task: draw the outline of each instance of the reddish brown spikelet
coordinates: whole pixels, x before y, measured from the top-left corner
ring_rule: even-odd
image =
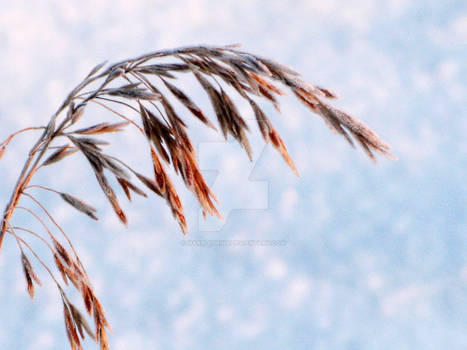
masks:
[[[111,124],[105,122],[93,126],[77,130],[72,133],[87,135],[93,135],[107,133],[119,132],[123,130],[123,128],[129,124],[128,122],[115,123]]]
[[[129,181],[123,178],[117,177],[117,180],[123,189],[129,200],[131,200],[130,190],[143,197],[147,197],[147,194],[135,185]]]
[[[41,285],[41,282],[35,273],[30,262],[24,253],[21,253],[21,259],[24,273],[27,285],[27,289],[28,293],[32,300],[34,297],[34,285],[33,281],[37,283],[39,285]]]
[[[125,179],[121,178],[117,178],[117,180],[124,191],[126,196],[127,196],[128,200],[132,201],[131,200],[131,196],[130,192],[129,187],[127,184]]]
[[[61,259],[56,251],[54,254],[53,253],[55,263],[60,273],[65,284],[68,285],[68,280],[67,275],[66,275],[64,266],[62,263]]]
[[[81,295],[82,295],[85,306],[88,313],[91,313],[93,303],[94,299],[94,296],[90,288],[85,282],[81,282]]]
[[[166,174],[165,170],[159,159],[153,146],[151,144],[151,158],[152,158],[155,177],[155,180],[160,192],[163,194],[166,192],[166,185],[168,178]]]
[[[193,190],[203,210],[211,215],[214,215],[221,219],[222,217],[215,206],[212,200],[218,202],[217,198],[205,181],[199,169],[195,160],[191,157],[187,157],[187,159],[190,163],[193,174]]]
[[[166,199],[172,211],[174,218],[176,218],[180,225],[183,233],[187,232],[186,220],[183,213],[183,207],[180,199],[170,179],[165,172],[163,166],[160,162],[155,151],[151,145],[151,154],[153,161],[154,169],[156,180],[157,185],[161,193]]]
[[[280,113],[281,112],[279,104],[277,100],[267,89],[260,85],[259,88],[261,95],[268,99],[273,105],[276,110]]]
[[[6,145],[2,145],[0,148],[0,159],[2,158],[6,150]]]
[[[65,325],[68,338],[72,349],[82,349],[81,343],[75,328],[70,311],[64,301],[63,305]]]
[[[318,101],[315,99],[311,100],[304,96],[301,92],[297,90],[293,90],[295,96],[309,108],[313,111],[316,112],[318,111]]]
[[[166,151],[163,146],[164,142],[169,147],[173,141],[173,136],[172,131],[157,118],[152,112],[147,109],[140,103],[139,105],[140,109],[140,113],[142,120],[144,131],[147,137],[153,144],[157,149],[159,153],[164,159],[167,162],[169,162],[169,157]]]
[[[146,186],[152,191],[160,196],[162,196],[162,194],[159,189],[157,184],[151,179],[143,175],[136,172],[135,173],[136,177]]]
[[[108,350],[109,348],[108,340],[106,332],[104,328],[102,326],[99,330],[99,336],[100,350]]]
[[[22,255],[22,262],[24,267],[28,270],[29,274],[34,281],[39,285],[41,286],[42,284],[40,280],[36,274],[29,260],[23,252]]]
[[[70,266],[72,265],[72,259],[68,252],[60,242],[54,238],[52,238],[56,251],[59,255],[69,267]]]
[[[107,179],[103,174],[102,172],[95,172],[96,177],[104,193],[108,199],[113,209],[117,216],[123,224],[127,225],[128,223],[125,213],[124,213],[119,204],[116,196],[115,193],[112,188],[109,184]]]
[[[93,302],[93,308],[94,314],[97,314],[99,320],[102,325],[103,326],[107,328],[111,328],[110,327],[105,317],[103,309],[98,299],[94,295]]]
[[[269,134],[269,138],[276,149],[279,151],[286,162],[294,172],[297,176],[299,176],[298,171],[295,166],[293,161],[289,155],[286,147],[284,143],[279,135],[276,131],[275,129],[272,129]]]
[[[93,339],[95,339],[95,336],[92,331],[87,321],[80,311],[72,304],[69,304],[70,309],[73,320],[79,332],[82,339],[84,339],[84,338],[83,328],[87,335]]]
[[[186,221],[185,217],[183,213],[183,207],[181,203],[180,199],[174,188],[172,184],[170,184],[166,193],[166,198],[172,210],[172,213],[174,217],[178,222],[181,228],[183,233],[186,234],[187,232],[187,228]]]
[[[250,99],[249,101],[255,113],[256,118],[259,128],[264,139],[267,142],[271,141],[273,145],[279,152],[287,163],[297,176],[299,176],[296,168],[292,159],[288,153],[287,149],[283,141],[267,117],[264,113],[254,101]]]
[[[328,89],[317,86],[316,88],[323,93],[325,97],[333,99],[334,98],[338,98],[337,94],[334,92]]]
[[[283,96],[287,95],[286,93],[278,88],[273,84],[262,78],[258,75],[252,72],[250,72],[249,75],[261,86],[265,89],[266,89],[279,95]]]
[[[128,220],[125,214],[118,204],[117,202],[112,202],[112,206],[114,207],[114,210],[121,222],[126,226],[128,225]]]

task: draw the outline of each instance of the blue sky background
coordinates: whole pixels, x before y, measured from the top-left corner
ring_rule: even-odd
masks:
[[[355,0],[351,1],[214,1],[202,0],[180,1],[49,1],[0,1],[0,119],[0,140],[19,127],[44,124],[73,86],[97,63],[107,59],[113,61],[161,48],[200,43],[215,44],[243,43],[244,49],[277,59],[301,72],[306,79],[337,91],[341,97],[337,105],[365,121],[393,146],[398,162],[381,159],[377,167],[330,132],[322,121],[292,98],[282,99],[282,115],[265,108],[285,140],[302,177],[297,179],[273,150],[263,146],[256,128],[252,128],[254,163],[249,163],[241,149],[192,123],[201,163],[223,205],[219,206],[226,222],[200,222],[197,204],[186,191],[181,190],[191,234],[184,239],[163,201],[156,198],[125,203],[130,220],[130,229],[121,228],[80,157],[44,172],[35,180],[87,199],[98,207],[101,220],[97,224],[86,219],[49,194],[37,192],[67,230],[75,242],[113,326],[112,349],[467,349],[467,227],[466,174],[467,12],[466,1]],[[32,303],[27,296],[16,245],[9,236],[0,255],[0,349],[63,349],[67,347],[58,293],[41,270],[43,284]],[[0,204],[5,205],[23,158],[37,135],[17,138],[0,163]],[[149,172],[147,153],[133,134],[114,138],[118,145],[112,150]],[[275,240],[285,243],[275,247],[184,247],[186,239]],[[180,82],[210,112],[205,96],[191,80]],[[28,225],[28,218],[18,215],[15,222]],[[248,110],[241,106],[248,119]]]

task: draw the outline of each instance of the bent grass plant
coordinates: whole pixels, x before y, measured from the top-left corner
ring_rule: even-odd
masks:
[[[0,158],[12,139],[18,134],[33,130],[44,130],[30,151],[3,214],[0,235],[0,250],[6,234],[11,235],[18,245],[28,293],[33,299],[35,289],[41,282],[30,260],[31,256],[43,267],[57,286],[63,306],[65,328],[72,349],[82,349],[82,342],[86,335],[99,343],[102,350],[108,349],[107,331],[111,329],[84,267],[69,237],[41,201],[30,193],[31,187],[54,192],[67,203],[93,220],[97,220],[97,209],[73,195],[40,185],[31,184],[32,177],[39,171],[68,157],[80,155],[86,159],[103,193],[120,221],[127,226],[128,219],[121,207],[114,187],[117,183],[128,199],[134,194],[145,197],[149,191],[165,200],[184,234],[188,231],[182,203],[175,187],[165,168],[171,166],[198,200],[204,215],[220,216],[215,204],[218,200],[207,184],[199,168],[194,146],[188,134],[187,125],[175,109],[172,101],[176,101],[203,124],[215,130],[219,128],[225,138],[234,137],[252,160],[251,150],[247,135],[250,130],[231,97],[226,91],[227,86],[249,104],[262,137],[276,149],[296,174],[297,170],[282,139],[256,100],[267,100],[279,111],[278,96],[286,95],[279,84],[286,88],[312,111],[321,117],[332,131],[343,136],[353,148],[356,142],[372,160],[376,160],[374,152],[391,157],[390,147],[362,122],[328,103],[337,96],[329,90],[306,82],[291,68],[266,58],[242,51],[235,45],[221,47],[197,46],[157,51],[106,66],[105,62],[94,67],[81,83],[72,90],[45,126],[18,130],[0,144]],[[154,174],[145,175],[129,166],[124,161],[105,152],[104,147],[108,143],[94,136],[112,133],[129,132],[131,128],[146,139]],[[217,120],[217,128],[207,115],[176,83],[177,74],[192,74],[209,98]],[[86,118],[86,107],[92,104],[102,107],[117,120],[100,123],[77,129],[75,123]],[[40,240],[50,251],[62,281],[57,278],[52,270],[38,254],[28,241],[32,236]],[[16,210],[26,211],[44,228],[41,233],[26,228],[13,225],[12,219]],[[68,298],[65,287],[71,284],[82,297],[84,309],[77,308]],[[22,197],[27,197],[40,208],[41,214],[22,204]],[[128,113],[118,112],[114,106],[124,107]],[[86,313],[93,321],[93,327],[88,323]],[[109,176],[116,180],[111,184]]]

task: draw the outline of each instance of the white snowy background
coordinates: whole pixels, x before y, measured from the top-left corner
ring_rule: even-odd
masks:
[[[300,71],[306,79],[337,91],[341,97],[337,105],[364,120],[393,146],[399,162],[381,159],[377,167],[326,128],[323,122],[291,97],[282,100],[282,115],[266,109],[286,142],[302,177],[296,178],[273,149],[261,145],[259,132],[252,126],[255,161],[250,165],[242,149],[191,123],[204,170],[221,202],[225,223],[199,222],[198,206],[188,192],[181,190],[189,223],[190,236],[183,237],[162,199],[136,200],[130,205],[122,199],[131,222],[128,230],[120,225],[100,193],[86,163],[78,158],[44,170],[36,180],[86,199],[99,208],[100,222],[92,222],[50,194],[34,190],[70,233],[94,282],[114,332],[109,338],[113,349],[461,349],[467,349],[467,182],[467,112],[467,7],[465,1],[431,0],[372,0],[223,1],[194,0],[0,1],[0,140],[18,128],[45,123],[71,89],[97,63],[107,59],[115,61],[157,49],[198,43],[217,44],[243,43],[243,49],[271,57]],[[43,284],[32,303],[27,296],[16,244],[7,236],[0,258],[0,349],[67,349],[59,294],[41,270]],[[0,163],[0,205],[5,205],[19,168],[36,135],[24,135],[14,140]],[[147,149],[140,147],[135,137],[119,135],[115,151],[144,169],[149,169]],[[281,246],[197,247],[182,245],[187,240],[281,240]],[[200,88],[188,82],[186,88],[213,115]],[[29,225],[28,217],[18,215],[17,224]]]

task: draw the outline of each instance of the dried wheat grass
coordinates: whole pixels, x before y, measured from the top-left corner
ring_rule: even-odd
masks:
[[[204,111],[179,87],[174,84],[178,73],[191,73],[208,96],[221,132],[225,138],[234,137],[252,160],[252,152],[248,138],[250,129],[225,87],[233,89],[239,97],[246,100],[250,106],[263,139],[274,147],[298,176],[297,170],[281,137],[257,102],[264,99],[280,111],[278,97],[287,95],[277,84],[286,88],[312,111],[320,116],[331,130],[343,136],[353,147],[355,140],[371,159],[375,161],[374,151],[391,158],[390,147],[362,122],[330,105],[328,100],[337,97],[330,90],[307,83],[292,69],[275,61],[239,50],[236,46],[215,47],[195,46],[154,52],[110,65],[104,69],[105,62],[93,68],[84,80],[73,89],[46,126],[23,129],[13,134],[0,144],[0,158],[15,135],[28,130],[44,130],[30,152],[4,213],[0,232],[0,249],[5,233],[13,235],[21,251],[21,259],[29,295],[34,297],[34,286],[41,284],[24,250],[25,246],[47,271],[57,286],[62,298],[66,331],[72,349],[82,349],[82,342],[86,334],[98,342],[102,350],[108,348],[107,333],[109,325],[84,268],[69,238],[43,205],[28,191],[34,187],[52,191],[77,210],[96,220],[96,209],[73,195],[30,183],[33,176],[40,168],[58,163],[67,157],[79,153],[87,159],[101,189],[120,221],[126,225],[128,220],[119,203],[116,192],[107,176],[114,177],[130,201],[132,192],[147,198],[146,193],[132,182],[134,178],[151,191],[165,200],[184,233],[188,231],[182,203],[175,187],[167,172],[166,166],[171,166],[198,200],[204,214],[220,216],[215,204],[218,200],[207,184],[199,168],[194,147],[188,133],[187,125],[172,104],[171,97],[202,123],[214,130],[218,129]],[[146,138],[154,175],[148,176],[141,174],[116,157],[107,154],[103,147],[109,143],[98,139],[94,136],[123,131],[133,126]],[[85,310],[94,321],[94,332],[90,327],[85,317],[68,299],[63,286],[19,231],[25,234],[29,233],[43,241],[50,249],[57,269],[65,285],[72,284],[82,297]],[[48,218],[54,229],[49,228],[34,210],[22,207],[39,220],[49,236],[49,241],[36,232],[23,228],[11,226],[10,221],[22,195],[33,201]],[[83,119],[86,108],[91,103],[104,107],[121,121],[105,122],[74,130],[70,130],[78,121]],[[141,124],[109,107],[114,104],[127,107],[128,113],[140,115]],[[58,232],[68,242],[65,246],[53,232]],[[173,63],[157,62],[161,58],[173,58]],[[53,142],[60,139],[66,143],[60,146],[53,146]],[[170,94],[162,92],[161,87],[165,88]],[[88,91],[84,90],[95,85]]]

